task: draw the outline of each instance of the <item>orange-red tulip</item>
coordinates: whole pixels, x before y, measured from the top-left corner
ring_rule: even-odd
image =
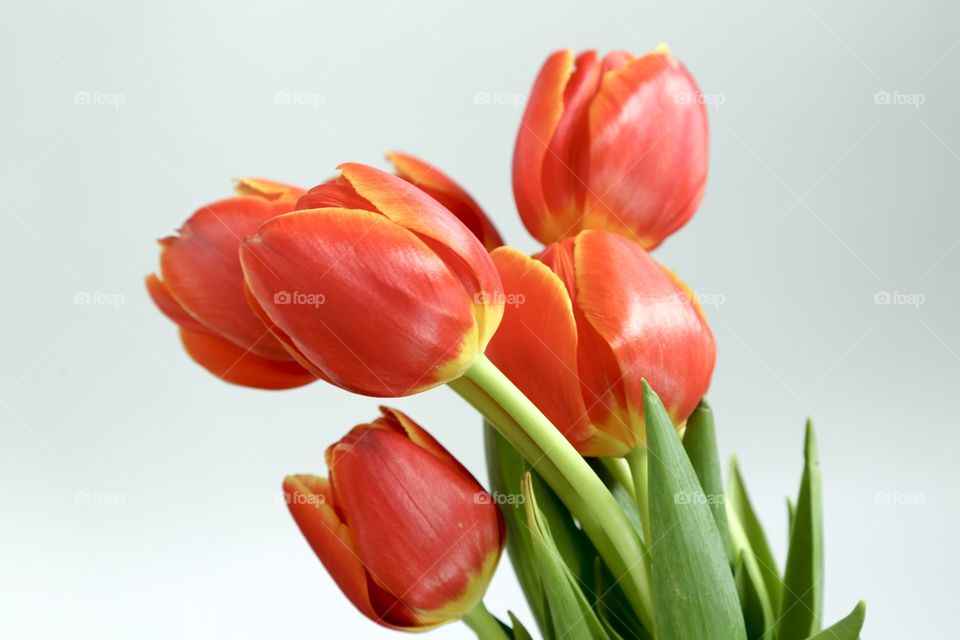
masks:
[[[533,87],[517,138],[513,168],[514,193],[521,217],[530,233],[546,245],[585,229],[600,228],[620,233],[651,249],[684,224],[694,213],[703,195],[707,170],[707,121],[705,104],[694,80],[680,62],[664,46],[642,57],[614,51],[601,60],[593,50],[575,57],[570,50],[556,52],[545,63]]]
[[[274,325],[272,330],[299,361],[321,378],[349,390],[371,396],[399,396],[412,394],[460,377],[484,349],[502,317],[503,299],[499,276],[485,248],[469,229],[434,199],[404,179],[364,165],[346,163],[339,178],[310,190],[299,201],[297,211],[267,221],[256,236],[245,240],[240,253],[247,284],[261,316]]]
[[[179,326],[182,341],[190,357],[226,382],[268,389],[290,388],[310,383],[315,377],[295,361],[255,314],[247,302],[238,253],[242,238],[255,233],[261,224],[272,217],[292,210],[303,189],[260,179],[246,178],[237,183],[238,196],[213,203],[197,211],[179,230],[179,235],[161,239],[160,277],[153,273],[146,278],[148,291],[160,310]]]
[[[546,248],[537,261],[505,246],[491,254],[501,275],[508,305],[501,325],[486,354],[545,414],[585,456],[618,456],[645,445],[642,380],[646,379],[659,394],[676,426],[680,429],[709,386],[716,353],[714,339],[695,297],[673,274],[655,262],[645,250],[630,239],[602,230],[589,230]]]
[[[359,425],[326,451],[329,479],[308,475],[289,476],[284,482],[284,492],[291,512],[302,533],[342,591],[361,612],[380,624],[397,629],[420,630],[463,617],[481,600],[499,560],[505,540],[504,524],[499,509],[470,473],[422,428],[400,411],[382,408],[382,416],[370,424]]]

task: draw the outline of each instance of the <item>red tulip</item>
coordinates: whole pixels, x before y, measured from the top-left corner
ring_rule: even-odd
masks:
[[[148,291],[161,311],[179,325],[182,342],[191,357],[222,380],[241,385],[269,389],[291,388],[309,383],[316,377],[299,365],[258,317],[247,303],[238,252],[242,238],[254,234],[263,222],[292,209],[303,191],[295,187],[259,179],[246,178],[239,181],[237,191],[241,195],[213,203],[197,211],[179,230],[179,235],[161,239],[161,278],[152,273],[147,279]]]
[[[312,189],[299,200],[298,211],[266,221],[256,236],[245,241],[240,254],[246,281],[262,317],[275,324],[273,331],[298,360],[318,376],[348,390],[371,396],[398,396],[411,394],[460,377],[484,349],[499,323],[504,308],[499,277],[486,250],[466,226],[430,196],[403,179],[361,164],[342,164],[340,178]]]
[[[645,444],[642,382],[645,378],[660,396],[676,426],[680,429],[708,388],[716,353],[713,336],[693,294],[670,272],[655,262],[641,246],[625,238],[602,230],[588,230],[549,247],[535,260],[507,247],[496,250],[492,255],[502,279],[508,303],[501,326],[488,348],[487,356],[534,402],[585,456],[619,456]]]
[[[570,50],[557,52],[546,61],[534,85],[517,138],[513,167],[514,192],[520,214],[529,232],[546,245],[586,229],[601,228],[620,233],[652,250],[693,215],[703,195],[707,170],[707,122],[705,105],[695,81],[680,62],[663,46],[639,59],[625,52],[612,52],[601,60],[593,50],[575,57]]]
[[[400,411],[381,408],[382,415],[372,423],[359,425],[326,451],[329,479],[308,475],[288,476],[283,483],[286,500],[300,530],[345,595],[366,616],[387,627],[408,630],[421,630],[463,617],[481,600],[498,562],[505,540],[504,522],[498,508],[469,472],[423,429]]]

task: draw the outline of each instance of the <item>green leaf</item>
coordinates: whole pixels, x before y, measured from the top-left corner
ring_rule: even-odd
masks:
[[[654,605],[658,640],[746,640],[744,622],[733,578],[714,518],[695,472],[660,399],[644,380],[644,410],[649,451],[648,464],[649,500]]]
[[[651,636],[643,627],[639,619],[630,607],[628,602],[612,578],[609,571],[603,563],[601,558],[597,557],[595,563],[595,579],[596,589],[594,603],[594,607],[601,622],[612,640],[651,640]]]
[[[632,481],[630,486],[625,485],[623,479],[619,478],[611,469],[613,465],[624,461],[620,459],[603,458],[605,459],[590,458],[588,462],[610,491],[619,505],[641,541],[645,552],[647,544],[643,540],[643,526],[639,508],[633,494]]]
[[[553,637],[549,630],[549,618],[548,606],[532,552],[532,547],[526,525],[526,517],[521,505],[515,504],[500,504],[506,527],[507,551],[524,594],[542,634],[549,640]],[[528,470],[528,466],[518,452],[486,422],[484,431],[487,462],[491,488],[495,495],[509,496],[520,495],[520,480]]]
[[[734,554],[726,515],[725,498],[712,409],[704,400],[699,405],[688,419],[683,439],[684,448],[707,498],[707,502],[713,514],[728,561],[732,566],[734,562]]]
[[[734,551],[738,553],[744,548],[749,548],[759,567],[773,611],[779,613],[782,600],[782,582],[778,568],[763,528],[753,508],[736,460],[734,458],[731,463],[726,505],[727,509],[728,521],[731,525],[735,519],[742,528],[743,535],[738,541],[738,536],[733,535]]]
[[[557,496],[516,450],[491,426],[485,423],[485,439],[488,469],[492,489],[503,514],[507,530],[507,551],[541,634],[549,640],[553,638],[550,602],[546,599],[539,569],[534,558],[526,514],[522,502],[521,481],[526,473],[530,472],[541,512],[550,526],[555,544],[561,556],[576,578],[589,586],[594,578],[590,562],[597,553]]]
[[[514,614],[512,611],[508,611],[508,613],[512,627],[512,634],[513,640],[533,640],[529,633],[520,621]]]
[[[748,640],[769,640],[773,638],[775,622],[773,609],[757,562],[749,548],[743,548],[740,552],[735,566],[734,577],[743,613]],[[733,522],[734,527],[738,527],[739,523]]]
[[[854,609],[848,616],[826,629],[810,637],[808,640],[859,640],[861,631],[865,618],[865,603],[861,600]]]
[[[571,640],[610,640],[609,636],[590,605],[572,572],[562,558],[556,546],[549,526],[538,504],[531,475],[527,473],[522,480],[521,487],[533,551],[540,573],[549,608],[556,637]]]
[[[785,572],[783,598],[779,616],[778,635],[779,640],[804,640],[820,630],[823,598],[823,542],[820,470],[812,422],[807,422],[805,448],[805,464],[792,528]]]

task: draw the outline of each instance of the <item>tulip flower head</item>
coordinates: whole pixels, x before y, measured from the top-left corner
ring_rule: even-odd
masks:
[[[317,378],[301,366],[275,338],[247,303],[238,252],[243,238],[255,233],[263,222],[293,209],[302,189],[261,179],[245,178],[238,181],[237,197],[221,200],[199,209],[179,230],[179,235],[161,239],[160,276],[151,273],[146,282],[149,293],[160,310],[179,326],[181,339],[189,355],[208,370],[227,382],[266,389],[283,389],[307,384]]]
[[[688,288],[637,244],[621,236],[602,230],[585,230],[576,236],[550,246],[535,260],[507,247],[492,253],[508,295],[522,296],[523,305],[508,306],[500,328],[486,354],[526,394],[585,456],[619,456],[646,444],[642,382],[645,378],[659,394],[677,428],[681,428],[709,386],[716,355],[715,341],[696,299]]]
[[[663,44],[655,51],[639,58],[618,50],[601,59],[592,50],[575,57],[570,50],[555,52],[544,65],[534,84],[517,138],[513,166],[514,193],[521,217],[530,233],[545,245],[576,234],[582,229],[599,228],[621,233],[651,250],[690,219],[703,196],[707,170],[707,110],[695,81]]]
[[[463,617],[480,602],[497,565],[505,540],[504,523],[498,507],[467,470],[419,425],[399,411],[381,407],[382,416],[370,424],[359,425],[327,450],[329,479],[307,475],[288,476],[283,485],[290,512],[310,545],[346,596],[365,615],[384,626],[406,630],[421,630]]]
[[[468,228],[437,201],[406,180],[364,165],[348,163],[341,166],[342,175],[303,194],[294,212],[268,220],[255,236],[244,241],[240,255],[247,284],[258,313],[274,327],[274,333],[297,360],[317,376],[348,390],[371,396],[406,396],[458,378],[483,351],[497,327],[504,309],[499,277],[486,249]]]

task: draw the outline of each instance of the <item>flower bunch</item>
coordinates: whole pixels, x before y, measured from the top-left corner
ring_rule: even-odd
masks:
[[[161,240],[160,270],[146,279],[156,306],[177,324],[185,350],[196,362],[226,382],[264,389],[288,389],[321,380],[356,394],[397,399],[447,384],[482,414],[491,487],[485,489],[436,439],[403,412],[383,407],[375,421],[354,427],[325,452],[329,476],[291,475],[283,483],[287,505],[307,542],[355,608],[380,625],[411,632],[462,619],[482,638],[519,640],[532,637],[519,619],[499,620],[481,602],[504,548],[508,551],[538,627],[544,638],[774,640],[859,638],[864,606],[823,631],[823,550],[820,475],[812,427],[808,425],[801,490],[792,507],[785,569],[780,571],[735,464],[724,488],[712,412],[704,400],[717,358],[714,337],[694,292],[650,252],[690,219],[705,194],[708,135],[705,102],[688,70],[663,46],[646,55],[557,52],[548,58],[534,84],[520,126],[513,158],[513,191],[523,224],[544,246],[532,256],[505,245],[492,222],[468,192],[434,166],[407,154],[388,153],[393,173],[348,161],[335,177],[309,189],[252,177],[238,180],[236,196],[203,206],[171,237]]]

